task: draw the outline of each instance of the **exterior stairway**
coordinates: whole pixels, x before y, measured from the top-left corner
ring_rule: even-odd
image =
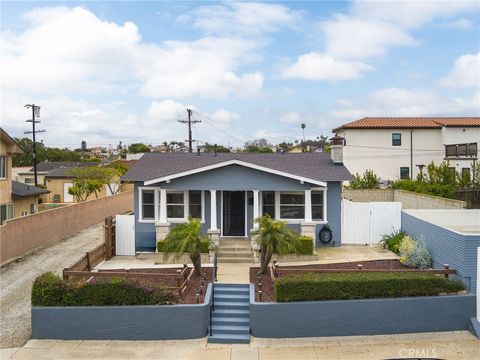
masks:
[[[214,298],[214,310],[212,313],[212,335],[208,335],[208,343],[249,343],[250,339],[249,328],[249,284],[235,284],[215,283]]]
[[[250,239],[247,237],[220,237],[219,247],[217,251],[218,263],[253,263],[253,254],[251,248]]]

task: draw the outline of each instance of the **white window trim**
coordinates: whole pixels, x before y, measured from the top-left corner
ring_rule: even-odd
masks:
[[[0,155],[0,157],[2,157],[6,160],[4,161],[5,167],[5,175],[4,177],[0,177],[0,180],[6,180],[8,177],[8,157],[4,155]]]
[[[319,224],[324,224],[328,223],[327,216],[327,192],[328,188],[322,188],[312,187],[311,190],[314,191],[323,191],[323,220],[319,220],[311,219],[313,220],[312,222]]]
[[[306,220],[304,218],[300,219],[284,219],[280,218],[280,193],[285,193],[304,194],[304,189],[299,191],[275,191],[275,219],[287,222],[289,224],[300,224]],[[328,224],[327,215],[327,193],[328,187],[311,187],[310,190],[315,191],[324,191],[323,198],[323,210],[324,220],[318,220],[312,219],[312,223],[319,224]]]
[[[280,220],[288,222],[286,223],[291,223],[295,224],[306,221],[305,220],[305,218],[294,218],[296,219],[288,218],[281,218],[280,215],[281,204],[280,202],[281,194],[288,194],[301,195],[305,196],[305,194],[304,190],[299,190],[301,191],[279,191],[278,194],[278,212],[276,211],[276,217]],[[304,215],[305,213],[305,199],[303,204],[304,210]],[[295,204],[292,206],[301,206],[299,205],[295,205]],[[275,199],[277,202],[277,195]],[[277,209],[277,203],[276,205],[276,209]]]
[[[188,215],[189,209],[188,207],[189,203],[188,190],[167,190],[167,195],[170,194],[175,194],[183,193],[183,197],[184,215],[183,217],[179,217],[173,218],[167,217],[167,222],[178,223],[182,223],[188,221]],[[180,206],[182,204],[170,204],[166,202],[167,209],[169,205],[176,205]]]
[[[158,203],[159,193],[158,188],[154,187],[149,187],[139,186],[138,189],[138,205],[139,213],[138,222],[141,223],[155,223],[158,219]],[[143,191],[145,190],[153,190],[154,192],[154,219],[143,219]]]

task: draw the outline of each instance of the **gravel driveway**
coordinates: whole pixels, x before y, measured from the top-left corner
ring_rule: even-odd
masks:
[[[87,251],[91,250],[103,242],[103,222],[89,227],[52,245],[41,249],[27,256],[0,269],[0,283],[1,287],[0,302],[1,315],[0,326],[0,348],[20,347],[30,338],[31,332],[30,300],[32,283],[37,276],[46,271],[51,271],[61,274],[62,269],[70,265]]]

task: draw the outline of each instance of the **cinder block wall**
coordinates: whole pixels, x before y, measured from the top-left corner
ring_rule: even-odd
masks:
[[[356,202],[389,202],[393,201],[402,203],[402,209],[449,209],[466,208],[466,202],[458,200],[445,198],[395,189],[360,189],[356,190],[352,189],[343,189],[343,198]]]
[[[105,218],[109,216],[126,212],[133,209],[133,191],[129,191],[110,196],[53,209],[23,217],[7,220],[3,226],[0,226],[0,262],[2,265],[12,259],[19,257],[36,248],[59,241],[68,236],[86,227],[102,222]]]

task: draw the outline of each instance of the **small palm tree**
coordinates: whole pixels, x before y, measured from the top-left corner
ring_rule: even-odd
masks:
[[[299,247],[299,237],[295,230],[287,226],[286,222],[272,219],[267,213],[261,217],[255,220],[259,224],[259,228],[251,233],[255,236],[259,236],[257,240],[260,246],[261,258],[261,268],[259,274],[265,274],[273,254],[282,254],[296,252]]]
[[[168,257],[170,253],[175,253],[175,258],[179,259],[183,253],[188,253],[193,264],[194,268],[194,275],[199,277],[203,275],[201,264],[201,241],[208,238],[201,233],[201,223],[199,219],[189,218],[188,222],[183,224],[179,224],[173,227],[166,237],[164,246],[165,256]]]

